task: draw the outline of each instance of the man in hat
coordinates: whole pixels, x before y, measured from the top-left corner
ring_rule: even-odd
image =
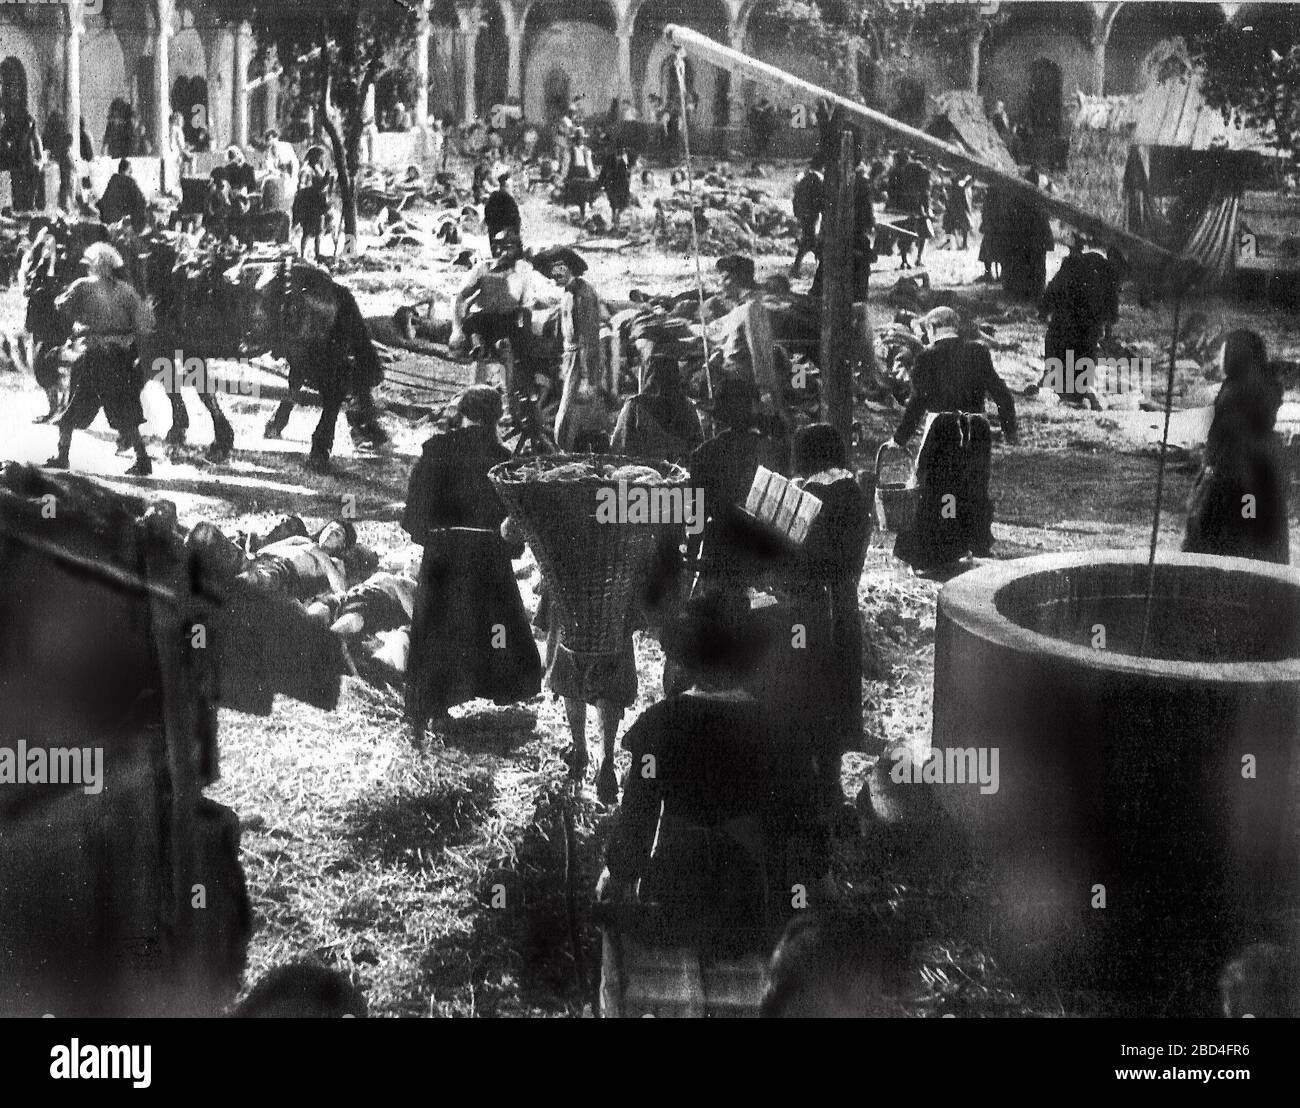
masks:
[[[887,188],[890,208],[906,214],[902,227],[912,235],[898,238],[898,248],[901,269],[911,268],[909,257],[913,237],[917,245],[916,264],[921,266],[925,242],[930,238],[931,224],[930,216],[931,206],[930,202],[931,180],[929,170],[921,162],[912,160],[907,149],[902,149],[896,154],[894,166],[888,177]]]
[[[800,233],[791,270],[791,277],[799,277],[802,260],[807,253],[818,254],[818,240],[819,226],[825,207],[825,184],[820,159],[814,159],[795,184],[793,192],[793,213],[800,226]]]
[[[1014,398],[994,368],[986,346],[960,338],[961,319],[953,308],[939,307],[924,318],[930,334],[930,346],[919,353],[913,373],[913,391],[893,440],[904,446],[929,412],[935,414],[918,457],[917,468],[921,492],[914,529],[900,536],[894,552],[919,570],[936,569],[970,552],[987,557],[992,546],[992,506],[988,495],[991,461],[991,436],[984,410],[990,397],[998,408],[1006,443],[1018,441]]]
[[[770,316],[755,282],[755,271],[753,259],[736,253],[719,259],[716,266],[722,274],[722,297],[736,306],[714,324],[719,334],[723,356],[723,372],[726,376],[746,379],[754,384],[763,403],[778,411],[784,408],[783,394],[777,376],[773,352],[774,340]]]
[[[474,339],[473,354],[476,360],[476,383],[484,383],[484,362],[499,340],[510,340],[517,358],[521,356],[529,312],[538,299],[533,281],[533,270],[524,259],[522,244],[516,231],[500,231],[492,243],[494,257],[475,267],[458,293],[453,306],[453,330],[449,347],[460,347],[466,338]]]
[[[517,236],[521,236],[522,230],[520,210],[518,204],[510,192],[511,175],[508,170],[499,174],[496,189],[488,195],[484,203],[484,221],[490,242],[504,231],[512,231]]]
[[[119,162],[116,172],[111,177],[98,204],[98,209],[103,222],[110,225],[129,217],[135,230],[141,232],[146,229],[148,208],[146,198],[132,175],[131,162],[124,157]]]
[[[137,340],[153,329],[152,311],[135,289],[118,275],[124,264],[121,255],[108,243],[95,243],[86,250],[83,259],[89,273],[76,281],[55,301],[56,308],[64,315],[74,339],[79,341],[83,353],[71,372],[71,387],[68,405],[58,420],[58,451],[45,465],[54,468],[68,469],[72,430],[88,428],[103,407],[110,426],[132,446],[137,459],[129,474],[146,477],[153,469],[139,429],[144,420],[140,399],[143,382],[137,366]]]
[[[927,414],[952,411],[984,414],[987,400],[992,399],[998,410],[1006,440],[1013,444],[1016,440],[1016,416],[1013,396],[994,368],[988,349],[978,342],[964,340],[960,337],[961,321],[957,311],[948,307],[937,307],[922,320],[930,335],[930,345],[917,356],[913,373],[913,392],[894,437],[896,444],[905,445]]]
[[[599,422],[606,433],[610,430],[608,416],[598,394],[609,389],[601,335],[603,309],[597,290],[582,277],[588,267],[583,258],[568,247],[545,250],[534,259],[537,269],[563,290],[560,309],[560,322],[563,345],[561,376],[563,390],[555,427],[555,440],[561,450],[570,451],[582,432],[593,430],[592,420]]]

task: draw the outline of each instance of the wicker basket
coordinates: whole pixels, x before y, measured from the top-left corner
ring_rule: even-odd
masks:
[[[627,482],[627,488],[686,488],[689,476],[683,468],[661,461],[609,455],[557,455],[541,458],[525,458],[499,464],[488,475],[511,515],[522,528],[555,603],[565,646],[576,654],[616,654],[622,649],[629,632],[635,599],[651,556],[665,533],[684,529],[682,522],[652,523],[604,522],[597,519],[600,490],[619,491],[619,483],[603,476],[552,481],[531,480],[540,472],[577,461],[617,467],[632,464],[650,467],[665,476],[665,482],[651,487],[643,482]]]
[[[879,524],[882,529],[897,533],[909,529],[912,525],[917,497],[917,490],[914,464],[909,450],[887,439],[878,450],[875,463],[876,485],[876,510]]]

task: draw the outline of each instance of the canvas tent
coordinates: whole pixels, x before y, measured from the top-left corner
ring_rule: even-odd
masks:
[[[1193,74],[1157,82],[1134,99],[1131,109],[1132,132],[1123,178],[1126,228],[1138,234],[1158,240],[1199,261],[1210,280],[1225,280],[1236,268],[1240,243],[1240,214],[1243,195],[1248,189],[1266,189],[1274,184],[1279,153],[1266,134],[1246,126],[1238,118],[1225,119],[1223,113],[1207,103]]]
[[[1004,172],[1013,174],[1017,172],[1017,166],[1007,146],[986,115],[981,95],[969,91],[953,90],[929,98],[930,114],[925,129],[931,135],[951,143],[971,156]]]

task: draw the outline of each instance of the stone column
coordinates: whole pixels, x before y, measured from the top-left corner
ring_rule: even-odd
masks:
[[[475,6],[467,8],[457,7],[457,14],[460,26],[463,72],[463,122],[472,123],[478,116],[476,97],[476,69],[477,41],[481,30],[482,10]]]
[[[635,101],[632,72],[632,28],[619,28],[616,39],[618,52],[618,93],[620,101],[624,100]]]
[[[507,97],[517,99],[521,106],[523,101],[523,54],[524,36],[523,29],[519,28],[508,35],[508,74]]]
[[[160,160],[162,168],[162,182],[164,189],[173,184],[170,180],[171,168],[168,161],[171,105],[170,100],[170,75],[169,58],[170,40],[174,32],[172,24],[174,12],[173,0],[157,0],[155,7],[157,27],[153,42],[154,120],[152,139],[156,155]]]
[[[431,29],[430,20],[431,0],[421,0],[421,6],[416,41],[416,78],[415,101],[413,108],[413,125],[423,133],[427,129],[430,74],[429,57]]]
[[[745,82],[733,72],[729,77],[728,98],[728,126],[733,129],[746,127],[747,123],[747,100],[745,90]],[[739,53],[744,53],[747,34],[747,27],[743,24],[730,26],[728,33],[728,46]]]
[[[80,78],[81,55],[80,40],[85,33],[84,10],[81,5],[71,4],[66,7],[68,15],[68,24],[64,45],[64,116],[72,138],[71,156],[74,166],[80,164],[81,95]]]
[[[1108,3],[1093,2],[1092,7],[1092,15],[1089,41],[1093,56],[1093,92],[1098,95],[1104,94],[1106,49],[1110,32],[1121,3],[1113,1]]]
[[[234,71],[233,76],[234,94],[232,127],[233,133],[231,141],[242,148],[247,146],[249,137],[249,95],[247,84],[253,41],[251,28],[247,22],[241,22],[235,30]]]
[[[971,29],[966,40],[969,62],[969,90],[973,93],[978,93],[980,76],[982,41],[987,29],[984,25],[980,25]]]
[[[279,76],[269,76],[263,81],[265,126],[279,129]]]

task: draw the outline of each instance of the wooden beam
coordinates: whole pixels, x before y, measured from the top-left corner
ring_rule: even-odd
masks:
[[[899,144],[943,162],[947,166],[967,172],[976,179],[999,188],[1013,198],[1031,204],[1102,243],[1119,247],[1134,266],[1149,272],[1163,269],[1176,260],[1190,263],[1161,246],[1114,225],[1099,216],[1057,196],[1050,195],[1019,176],[1009,174],[975,159],[959,148],[871,108],[732,49],[684,26],[668,25],[663,34],[670,45],[726,71],[771,86],[779,86],[840,108],[847,116],[873,130],[884,133]]]
[[[826,207],[823,218],[822,251],[821,396],[822,418],[837,429],[848,445],[852,424],[852,380],[855,340],[853,304],[855,299],[854,270],[856,151],[853,133],[845,129],[842,133],[837,163],[827,167]]]

